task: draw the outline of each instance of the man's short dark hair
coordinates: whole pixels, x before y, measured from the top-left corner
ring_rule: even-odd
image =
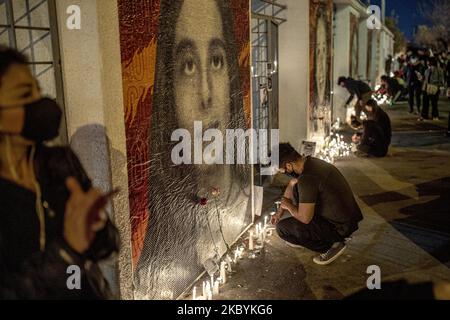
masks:
[[[368,106],[374,108],[374,109],[378,107],[378,103],[375,101],[377,100],[371,99],[367,101],[366,106]]]
[[[347,80],[348,79],[344,76],[342,76],[338,78],[338,84],[339,86],[342,82],[343,83],[345,84]]]
[[[381,75],[381,80],[384,81],[388,81],[389,77],[387,75],[383,75],[382,77]]]
[[[16,64],[21,64],[23,65],[28,63],[27,58],[22,54],[16,50],[5,46],[0,45],[0,87],[1,85],[1,80],[11,65]]]
[[[280,168],[284,168],[287,163],[295,162],[296,161],[300,158],[302,157],[291,145],[290,143],[281,143],[279,146],[279,160],[280,164],[279,166]]]

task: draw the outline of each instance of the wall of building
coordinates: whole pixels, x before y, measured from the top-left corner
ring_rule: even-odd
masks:
[[[57,0],[57,8],[64,87],[67,116],[67,126],[70,143],[95,184],[105,191],[120,187],[120,194],[114,198],[111,209],[111,216],[120,230],[122,242],[118,265],[112,262],[103,266],[104,271],[113,288],[120,289],[121,297],[127,299],[132,298],[131,282],[132,278],[130,260],[128,191],[123,107],[123,96],[120,59],[117,2],[109,0]],[[68,5],[78,5],[81,10],[81,30],[70,30],[66,27],[67,11]]]
[[[300,151],[301,142],[307,138],[308,134],[307,130],[308,116],[307,111],[309,98],[308,94],[309,90],[309,1],[285,0],[279,2],[287,5],[288,9],[283,12],[284,17],[288,20],[279,26],[279,59],[280,63],[279,70],[280,87],[279,98],[280,104],[279,108],[280,140],[283,142],[289,142]]]

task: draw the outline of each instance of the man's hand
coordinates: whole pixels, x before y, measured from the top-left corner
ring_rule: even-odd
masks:
[[[271,224],[274,225],[278,224],[279,220],[280,222],[281,216],[283,211],[280,212],[282,213],[275,213],[275,214],[271,216]]]
[[[86,192],[84,192],[76,179],[72,178],[68,178],[66,182],[67,187],[70,192],[70,197],[66,205],[64,225],[64,238],[72,249],[81,254],[88,250],[95,237],[95,233],[105,227],[107,219],[104,209],[107,203],[107,199],[101,194],[100,190],[93,188]]]

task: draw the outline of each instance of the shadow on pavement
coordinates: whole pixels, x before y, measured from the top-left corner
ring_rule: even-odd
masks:
[[[450,177],[443,178],[424,183],[419,184],[415,186],[420,198],[434,196],[434,199],[424,203],[420,199],[419,201],[398,192],[385,192],[372,195],[368,195],[360,197],[367,205],[372,207],[377,204],[397,201],[410,200],[418,202],[399,209],[399,212],[408,217],[389,221],[388,216],[384,216],[393,227],[442,263],[450,267]],[[383,216],[383,212],[378,214]]]

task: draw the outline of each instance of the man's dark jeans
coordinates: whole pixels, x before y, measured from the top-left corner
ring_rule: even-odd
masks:
[[[409,97],[408,99],[409,107],[411,114],[414,110],[414,100],[416,100],[417,111],[420,115],[421,110],[422,90],[421,84],[417,84],[411,85],[408,87],[408,92]]]
[[[313,220],[307,225],[302,223],[293,217],[282,220],[276,225],[276,229],[279,236],[284,240],[295,245],[299,245],[316,252],[323,253],[327,252],[335,242],[343,242],[345,239],[336,231],[335,226],[320,216],[314,216]]]
[[[438,106],[440,94],[440,90],[434,95],[428,95],[425,91],[424,94],[424,102],[422,111],[421,116],[425,119],[429,119],[429,107],[431,101],[432,109],[432,118],[438,118],[439,116],[439,111]]]

